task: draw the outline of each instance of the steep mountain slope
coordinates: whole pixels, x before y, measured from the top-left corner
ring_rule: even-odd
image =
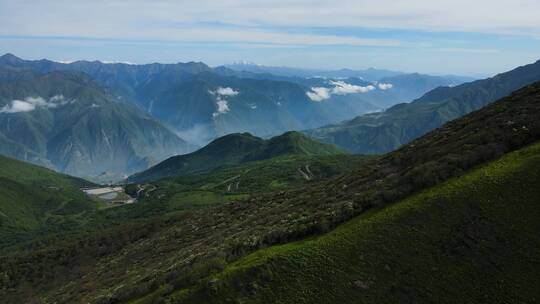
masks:
[[[340,102],[336,104],[330,102],[320,103],[311,101],[306,94],[310,89],[297,83],[272,77],[268,79],[240,78],[234,73],[219,72],[201,63],[155,64],[138,65],[122,64],[108,64],[97,61],[79,61],[67,64],[45,60],[27,61],[10,54],[0,57],[0,68],[32,70],[41,73],[47,73],[53,71],[75,71],[85,73],[101,85],[108,88],[121,99],[135,104],[172,128],[193,140],[198,145],[206,144],[212,139],[227,134],[237,132],[250,132],[260,136],[269,136],[279,134],[289,130],[312,128],[354,117],[354,115],[380,109],[366,102]]]
[[[527,303],[539,298],[540,294],[537,288],[540,278],[537,274],[540,269],[540,238],[537,232],[540,227],[540,209],[537,204],[540,198],[540,142],[509,154],[488,165],[420,193],[386,208],[369,212],[316,239],[267,248],[256,252],[228,266],[219,273],[210,277],[188,290],[181,290],[167,296],[168,303],[399,303],[463,303],[482,302]]]
[[[45,60],[27,61],[10,54],[0,57],[0,67],[45,73],[56,71],[73,71],[85,73],[102,86],[106,87],[120,99],[135,104],[194,144],[201,146],[216,138],[230,133],[249,132],[258,136],[269,137],[291,130],[311,129],[353,118],[358,115],[382,110],[400,102],[408,102],[431,89],[441,85],[453,85],[462,83],[455,78],[404,75],[396,80],[393,86],[363,76],[377,75],[377,79],[394,76],[400,73],[374,70],[358,71],[345,70],[326,73],[322,79],[316,74],[309,76],[285,76],[232,70],[224,67],[211,68],[202,63],[154,64],[137,65],[117,63],[109,64],[96,61],[79,61],[67,64]]]
[[[10,75],[12,80],[5,78],[0,84],[0,150],[2,154],[50,167],[60,171],[80,176],[95,176],[106,170],[124,174],[147,168],[151,164],[172,155],[189,151],[190,147],[187,143],[146,114],[127,103],[123,103],[82,74],[71,72],[54,72],[43,74],[17,69],[1,69],[5,75]]]
[[[404,101],[411,101],[416,99],[428,92],[439,87],[452,87],[464,83],[466,78],[459,78],[439,76],[434,76],[415,73],[410,74],[405,74],[389,77],[382,78],[378,83],[391,84],[393,89],[393,93]],[[469,80],[473,82],[473,79]]]
[[[209,208],[194,210],[125,223],[117,222],[111,229],[67,236],[60,240],[42,241],[37,250],[12,252],[0,257],[0,296],[10,302],[28,302],[36,298],[46,302],[66,303],[79,302],[102,303],[140,301],[139,303],[161,303],[166,298],[188,296],[200,286],[208,286],[216,292],[222,285],[213,278],[225,269],[235,271],[234,262],[256,250],[281,243],[285,243],[327,232],[341,223],[366,212],[376,213],[380,209],[455,177],[463,176],[467,171],[540,140],[540,82],[510,96],[452,122],[395,151],[334,179],[252,197],[248,200],[222,204]],[[464,227],[459,222],[462,214],[480,215],[481,224],[487,218],[481,213],[495,211],[507,227],[488,225],[486,234],[482,225],[463,232],[474,238],[477,234],[489,238],[465,243],[471,250],[460,251],[460,237],[446,248],[458,251],[455,267],[440,264],[447,278],[457,278],[452,282],[469,281],[468,273],[492,276],[492,272],[462,271],[460,261],[470,261],[470,252],[502,248],[498,242],[491,248],[491,235],[505,237],[497,240],[508,240],[506,232],[514,230],[524,234],[515,240],[523,246],[536,246],[537,237],[528,232],[537,230],[538,217],[533,214],[535,200],[525,206],[521,204],[526,197],[526,189],[518,188],[517,192],[493,192],[490,196],[499,193],[518,205],[507,205],[499,210],[500,201],[494,202],[493,209],[468,210],[459,206],[448,206],[449,214],[442,213],[434,222],[446,221],[453,227]],[[507,184],[507,177],[516,174],[518,184],[526,172],[519,169],[504,170],[509,173],[488,175],[494,176],[495,188],[502,191]],[[523,264],[513,258],[528,258],[520,250],[512,253],[510,247],[503,250],[512,258],[501,265],[517,265],[510,273],[510,280]],[[426,267],[447,257],[439,255],[440,246],[428,247]],[[526,149],[516,155],[534,155],[532,159],[524,156],[525,165],[517,167],[536,167],[538,163],[536,146],[530,154]],[[465,201],[453,200],[459,204],[472,202],[475,187],[486,194],[484,186],[475,182],[471,188],[460,188],[469,195]],[[420,285],[433,269],[423,267],[422,261],[417,262],[418,267],[411,274],[421,273]],[[417,222],[436,228],[421,214],[411,222],[405,220],[401,223],[410,227]],[[354,278],[355,286],[383,289],[372,287],[370,278]],[[422,256],[406,243],[402,243],[414,254],[404,257],[406,261]],[[411,279],[396,286],[398,291],[413,285],[416,281]],[[244,285],[253,297],[259,288],[248,283]],[[446,207],[443,198],[425,208]],[[508,288],[510,281],[501,287],[510,296],[514,291]],[[526,297],[526,288],[537,286],[525,282],[521,290]],[[414,241],[406,232],[417,230],[411,229],[403,232],[404,239]],[[390,269],[400,269],[409,266],[391,264]],[[395,217],[389,216],[389,230],[393,227]],[[427,237],[442,232],[419,232]],[[538,256],[532,252],[531,262],[538,261]],[[400,239],[401,234],[389,236],[391,240]],[[466,182],[485,179],[466,177]],[[374,253],[385,243],[377,242]],[[481,255],[473,261],[486,262]],[[330,287],[336,282],[328,275]],[[408,276],[406,272],[398,273],[402,278]],[[336,247],[336,255],[344,252]],[[429,284],[437,284],[437,280],[430,280]],[[446,285],[451,292],[456,287]],[[492,264],[497,269],[499,260]],[[525,302],[535,301],[530,296]]]
[[[307,131],[306,134],[324,142],[332,143],[355,153],[381,153],[391,151],[408,142],[440,126],[446,122],[478,109],[520,88],[536,81],[540,80],[540,61],[490,78],[460,85],[456,87],[444,87],[438,88],[409,104],[400,104],[393,107],[384,112],[364,115],[342,123]]]
[[[298,132],[287,132],[282,135],[266,140],[254,136],[248,133],[236,133],[220,137],[198,151],[189,154],[176,156],[170,158],[145,171],[135,174],[127,179],[131,182],[139,182],[158,179],[164,177],[177,176],[208,171],[220,167],[234,165],[250,161],[268,159],[275,157],[287,155],[330,155],[343,154],[344,152],[334,146],[317,142]]]
[[[0,156],[0,242],[4,245],[11,242],[15,242],[25,234],[35,231],[56,220],[60,220],[64,215],[72,215],[96,209],[97,203],[89,200],[79,188],[91,186],[90,182],[57,173],[53,171],[6,157]]]

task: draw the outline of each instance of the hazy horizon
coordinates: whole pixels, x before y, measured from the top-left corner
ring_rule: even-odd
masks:
[[[239,60],[220,64],[211,65],[204,61],[196,61],[192,60],[164,62],[156,61],[141,62],[119,61],[113,61],[98,59],[86,58],[82,58],[71,60],[56,60],[46,57],[40,57],[30,58],[22,57],[12,52],[7,52],[5,53],[0,53],[0,57],[7,55],[12,55],[23,60],[33,61],[46,60],[64,64],[70,64],[79,61],[85,61],[90,62],[97,61],[106,64],[119,64],[136,65],[155,64],[153,63],[162,64],[195,63],[202,63],[207,65],[212,68],[224,66],[240,65],[257,66],[267,68],[276,68],[295,69],[307,71],[321,71],[326,72],[344,70],[364,71],[370,69],[381,70],[404,73],[404,74],[411,73],[421,73],[413,70],[409,71],[387,68],[381,68],[373,66],[368,66],[360,68],[340,67],[329,68],[277,65],[270,65],[260,64],[256,62],[244,61]],[[475,73],[469,74],[435,73],[424,73],[435,76],[459,76],[477,78],[491,77],[495,74],[504,72],[506,71],[499,71],[492,74]]]
[[[401,2],[386,1],[379,2],[357,1],[353,3],[329,1],[262,1],[255,3],[239,0],[186,2],[165,0],[148,3],[144,1],[72,1],[56,0],[44,2],[1,0],[0,5],[0,53],[12,53],[24,59],[38,59],[45,58],[57,61],[94,60],[142,64],[153,62],[165,63],[199,61],[215,66],[241,61],[246,61],[268,66],[283,66],[316,69],[365,69],[369,67],[401,71],[433,74],[490,75],[532,62],[540,59],[540,21],[535,12],[540,11],[540,3],[536,1],[441,1],[433,2],[420,0]]]

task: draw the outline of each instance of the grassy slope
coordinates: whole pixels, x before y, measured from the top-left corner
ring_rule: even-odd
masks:
[[[190,154],[175,156],[168,159],[147,170],[128,177],[130,182],[143,182],[168,177],[208,172],[222,167],[238,165],[249,161],[269,159],[281,156],[316,156],[339,155],[345,154],[345,152],[335,146],[315,141],[298,132],[287,132],[279,136],[274,137],[268,140],[264,140],[247,133],[235,133],[220,137],[201,149]]]
[[[348,155],[318,156],[293,156],[278,157],[259,161],[252,161],[240,165],[222,168],[208,173],[189,175],[164,179],[149,183],[140,185],[146,189],[141,193],[137,204],[106,210],[87,216],[84,226],[90,227],[107,226],[110,221],[125,221],[148,218],[154,216],[211,207],[235,201],[248,199],[252,196],[279,190],[279,192],[314,184],[351,171],[374,159],[374,156]],[[132,184],[127,187],[127,191],[135,197],[139,185]],[[305,171],[306,166],[310,168],[311,180],[306,180],[298,169]]]
[[[151,192],[149,197],[143,200],[155,204],[161,201],[168,200],[170,204],[177,205],[174,198],[179,194],[183,195],[194,191],[199,192],[214,193],[212,202],[218,202],[228,195],[259,193],[282,189],[293,186],[299,186],[311,182],[327,178],[350,171],[374,158],[370,156],[350,155],[318,156],[293,156],[277,157],[259,161],[249,162],[239,165],[216,170],[209,173],[190,175],[164,179],[152,183],[156,190]],[[306,165],[311,173],[309,181],[301,172],[306,172]]]
[[[0,295],[15,302],[29,302],[33,299],[41,299],[45,302],[68,303],[110,303],[125,302],[154,292],[162,286],[169,290],[190,288],[198,283],[199,279],[220,271],[225,266],[254,251],[271,246],[300,240],[327,232],[339,224],[371,210],[399,201],[451,178],[459,176],[478,165],[497,159],[504,154],[540,140],[540,102],[540,87],[539,83],[443,127],[390,154],[380,157],[358,168],[352,172],[331,180],[307,184],[299,188],[253,196],[248,199],[149,219],[144,221],[131,221],[103,231],[60,238],[28,251],[19,251],[0,256]]]
[[[17,239],[24,234],[40,228],[47,222],[51,225],[56,219],[60,219],[65,215],[72,215],[97,208],[96,202],[89,200],[79,189],[92,184],[83,180],[57,173],[51,170],[8,158],[0,156],[0,203],[0,243],[8,242]]]
[[[148,196],[143,194],[138,203],[120,208],[97,210],[93,212],[80,213],[72,210],[75,216],[68,217],[62,216],[69,210],[59,207],[69,201],[69,206],[86,207],[82,210],[96,209],[78,189],[87,182],[17,161],[11,161],[11,168],[6,164],[3,174],[19,180],[30,179],[21,184],[11,181],[0,184],[0,223],[4,223],[5,230],[0,230],[0,240],[5,246],[33,240],[42,243],[60,235],[65,236],[69,233],[77,233],[82,230],[98,230],[122,222],[126,223],[135,220],[142,220],[155,216],[214,206],[219,204],[247,198],[254,193],[268,192],[277,189],[282,190],[319,181],[351,170],[373,158],[355,155],[317,156],[286,156],[266,160],[249,162],[241,165],[225,168],[208,173],[161,180],[144,186],[149,190]],[[311,180],[305,180],[297,169],[308,165],[313,176]],[[137,190],[137,185],[131,185],[134,196]],[[66,197],[50,196],[57,193]],[[82,200],[71,200],[82,195]],[[15,234],[20,234],[20,238],[14,238]],[[226,190],[231,184],[231,191]],[[38,227],[43,234],[37,232]],[[63,230],[57,231],[58,226]],[[49,236],[45,232],[52,232]]]
[[[176,292],[172,297],[179,303],[424,303],[530,303],[540,300],[540,291],[535,287],[540,286],[540,236],[537,232],[540,228],[540,143],[536,143],[462,176],[426,190],[399,203],[380,210],[374,210],[354,219],[323,236],[310,240],[262,249],[230,265],[220,274],[195,289]]]

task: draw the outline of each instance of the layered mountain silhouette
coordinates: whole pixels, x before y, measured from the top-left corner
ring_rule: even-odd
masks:
[[[201,146],[217,137],[236,132],[249,132],[258,136],[269,137],[291,130],[309,129],[353,118],[357,115],[381,110],[400,102],[407,102],[436,87],[462,83],[464,79],[436,77],[424,75],[411,76],[389,71],[371,69],[363,72],[344,70],[326,74],[324,79],[312,73],[271,74],[232,69],[225,67],[211,68],[203,63],[197,62],[170,64],[155,64],[136,65],[119,63],[109,64],[96,61],[79,61],[67,64],[46,60],[23,60],[11,54],[0,57],[0,67],[30,70],[42,73],[54,71],[73,71],[82,72],[123,100],[136,105],[144,111],[177,132],[185,139]],[[394,81],[391,77],[399,75]],[[379,82],[382,78],[386,83]]]
[[[309,136],[325,142],[334,144],[355,153],[373,154],[389,152],[438,127],[449,121],[460,117],[472,111],[482,108],[488,104],[540,79],[540,61],[486,79],[472,82],[453,87],[440,87],[429,92],[420,98],[410,103],[396,105],[383,112],[363,115],[344,122],[306,131]]]
[[[78,72],[64,71],[56,71],[44,74],[23,68],[0,67],[0,153],[9,156],[47,166],[56,170],[79,176],[94,176],[106,171],[112,171],[122,175],[145,169],[150,165],[169,156],[190,151],[192,147],[174,133],[144,112],[133,105],[120,100],[108,90],[102,88],[86,75]],[[18,61],[12,56],[1,60]]]

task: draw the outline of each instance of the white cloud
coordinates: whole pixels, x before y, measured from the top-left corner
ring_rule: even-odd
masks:
[[[233,89],[234,88],[226,87],[219,87],[215,90],[210,90],[209,93],[213,95],[217,95],[216,98],[216,107],[217,107],[216,111],[211,116],[216,117],[222,114],[229,112],[230,110],[228,103],[228,101],[223,97],[230,97],[238,95],[240,92]]]
[[[213,117],[216,117],[222,114],[229,112],[230,110],[229,106],[227,101],[218,97],[216,102],[217,108],[216,112],[213,113]]]
[[[217,107],[218,105],[217,112],[220,113],[225,113],[229,111],[230,110],[228,106],[228,102],[227,101],[222,99],[218,99],[217,102]]]
[[[136,64],[129,61],[118,61],[102,60],[104,61],[99,61],[105,64],[122,64],[132,65]]]
[[[333,95],[338,95],[359,94],[366,93],[377,89],[372,85],[362,86],[354,85],[347,83],[343,81],[330,81],[329,84],[335,86],[331,88],[321,87],[314,87],[309,91],[305,94],[313,101],[319,102],[328,99]]]
[[[228,96],[235,96],[239,94],[240,92],[233,89],[234,88],[228,87],[217,87],[216,90],[210,90],[209,93],[213,95]]]
[[[370,91],[372,91],[376,89],[373,85],[363,86],[352,85],[347,83],[343,81],[330,81],[330,85],[331,84],[335,86],[332,90],[332,93],[338,95],[356,94],[361,93],[366,93]]]
[[[317,101],[317,102],[325,100],[330,98],[331,96],[331,89],[322,87],[315,87],[311,88],[311,91],[306,92],[306,94],[312,101]]]
[[[0,113],[9,113],[28,112],[34,110],[36,106],[33,104],[29,102],[18,100],[13,100],[10,105],[6,105],[0,109]]]
[[[41,97],[27,97],[23,100],[13,100],[8,104],[0,108],[0,113],[12,113],[29,112],[34,110],[37,108],[54,108],[68,104],[73,102],[73,100],[66,100],[63,95],[56,95],[51,97],[48,101]]]
[[[50,103],[55,103],[53,104],[59,103],[63,103],[65,100],[63,95],[56,95],[52,97],[49,100]]]
[[[235,90],[229,87],[218,87],[216,91],[217,94],[224,96],[235,96],[239,94],[239,91],[235,91]]]
[[[393,85],[388,83],[389,84],[384,83],[380,83],[377,85],[380,90],[385,90],[393,88]]]

